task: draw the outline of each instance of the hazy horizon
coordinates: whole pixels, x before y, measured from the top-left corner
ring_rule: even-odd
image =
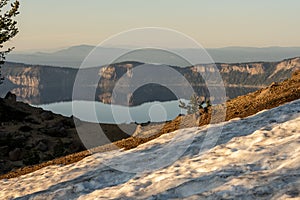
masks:
[[[279,1],[270,0],[260,1],[256,0],[247,2],[235,0],[222,1],[194,0],[187,2],[177,0],[153,1],[147,1],[133,0],[129,2],[117,0],[113,1],[103,0],[91,0],[87,3],[82,1],[74,0],[67,0],[63,1],[53,0],[46,0],[42,1],[34,0],[29,1],[21,1],[20,14],[17,19],[20,33],[7,45],[16,47],[15,52],[34,51],[54,51],[68,47],[83,44],[97,45],[106,39],[121,32],[136,28],[149,27],[161,27],[176,30],[193,38],[205,48],[242,47],[272,47],[276,46],[289,47],[300,47],[300,28],[298,25],[298,10],[300,7],[300,2],[295,0]],[[182,44],[173,48],[187,48]]]
[[[22,52],[24,53],[13,52],[7,56],[7,61],[21,63],[54,66],[78,68],[83,65],[86,67],[92,67],[106,65],[109,63],[116,62],[135,61],[145,63],[157,63],[184,67],[192,65],[191,63],[187,64],[184,60],[178,58],[189,58],[189,61],[195,64],[220,63],[236,63],[259,62],[278,62],[287,59],[298,57],[300,57],[300,47],[268,47],[264,48],[248,47],[235,47],[213,48],[208,48],[204,50],[195,48],[181,49],[161,49],[144,48],[136,50],[133,46],[120,48],[116,47],[107,47],[101,48],[93,46],[83,45],[79,45],[61,49],[60,50],[52,51]],[[201,57],[201,51],[209,56],[206,58]],[[90,54],[94,56],[89,57]]]
[[[77,44],[69,46],[58,47],[56,48],[50,48],[32,49],[23,50],[21,51],[15,50],[10,54],[15,54],[34,53],[54,53],[62,50],[66,50],[70,48],[77,47],[86,46],[93,47],[97,47],[97,45],[95,44],[86,44],[82,43],[84,44]],[[204,47],[204,49],[217,49],[236,48],[240,48],[259,49],[278,48],[300,48],[300,44],[299,46],[230,46],[214,47],[208,48]],[[128,49],[135,48],[135,46],[111,46],[109,47],[105,46],[102,48],[113,48]],[[192,47],[190,48],[182,48],[178,47],[180,48],[172,48],[175,49],[193,49]]]

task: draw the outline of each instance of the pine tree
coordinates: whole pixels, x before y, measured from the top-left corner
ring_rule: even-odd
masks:
[[[190,99],[190,102],[186,105],[184,102],[180,101],[179,102],[179,107],[183,109],[186,109],[187,110],[187,114],[193,114],[197,112],[198,112],[199,108],[200,101],[200,97],[199,97],[195,94],[193,94]]]
[[[204,112],[208,112],[208,108],[212,106],[211,101],[208,99],[204,101],[201,101],[201,97],[196,94],[193,94],[190,98],[190,100],[188,104],[183,103],[185,102],[179,101],[179,107],[183,109],[187,110],[187,114],[193,114],[198,112],[200,108],[204,110]]]
[[[19,13],[18,11],[19,7],[19,1],[17,0],[10,4],[10,8],[8,5],[10,2],[10,0],[0,0],[0,84],[1,84],[4,78],[2,76],[1,69],[1,65],[3,65],[5,60],[5,56],[14,49],[12,48],[14,47],[3,50],[4,46],[4,44],[12,38],[15,37],[18,32],[17,23],[14,19]]]

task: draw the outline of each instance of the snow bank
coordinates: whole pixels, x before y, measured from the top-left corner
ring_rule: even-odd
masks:
[[[50,166],[26,175],[17,178],[6,180],[0,180],[0,198],[5,199],[116,199],[122,198],[127,199],[219,199],[223,198],[228,199],[295,199],[300,197],[300,99],[271,110],[263,111],[253,116],[243,119],[236,119],[217,125],[179,130],[165,135],[129,151],[117,151],[91,156],[71,165],[63,166]],[[182,155],[169,165],[163,167],[155,166],[150,167],[146,152],[156,154],[157,150],[171,143],[174,137],[177,142],[173,142],[168,151],[176,152],[180,149],[186,149]],[[223,125],[223,131],[221,136],[218,140],[216,146],[204,152],[201,147],[207,131]],[[157,158],[164,156],[158,154]],[[137,159],[139,154],[141,160]]]

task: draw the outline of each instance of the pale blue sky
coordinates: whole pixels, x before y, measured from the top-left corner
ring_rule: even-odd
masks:
[[[186,0],[84,0],[21,0],[21,13],[18,18],[20,31],[19,35],[10,43],[16,47],[18,51],[33,49],[54,49],[73,45],[86,44],[96,45],[110,36],[129,29],[150,26],[171,28],[181,32],[190,36],[207,48],[215,47],[234,46],[300,46],[300,28],[299,24],[300,20],[300,0],[294,0]]]

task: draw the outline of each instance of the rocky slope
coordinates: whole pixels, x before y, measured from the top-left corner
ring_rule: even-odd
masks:
[[[28,165],[32,165],[59,157],[65,155],[79,151],[84,149],[82,144],[76,133],[75,127],[72,119],[57,115],[54,114],[48,111],[44,111],[38,108],[33,108],[26,104],[6,98],[7,99],[0,99],[0,160],[0,173],[2,174],[16,168],[19,168]]]
[[[3,97],[9,90],[17,95],[20,100],[34,104],[42,104],[61,101],[71,101],[73,86],[77,71],[77,69],[41,66],[36,66],[12,63],[6,63],[3,69],[3,74],[6,78],[5,84],[1,86],[0,92]],[[227,90],[227,94],[230,99],[256,90],[273,82],[278,82],[284,80],[290,76],[292,72],[300,68],[300,57],[277,62],[263,62],[247,63],[225,64],[217,63],[216,65],[220,72]],[[129,78],[133,76],[132,69],[142,63],[135,62],[124,62],[96,68],[84,69],[85,78],[81,85],[83,93],[80,100],[85,100],[85,91],[90,90],[92,85],[98,84],[95,100],[106,103],[111,103],[112,91],[117,81],[124,75]],[[204,65],[199,65],[182,68],[173,66],[171,67],[181,73],[192,85],[195,92],[202,96],[208,96],[207,87],[203,86],[204,82],[200,72],[209,76],[213,69],[209,63]],[[132,105],[138,105],[144,102],[158,100],[162,101],[169,100],[174,100],[175,96],[166,88],[156,85],[147,85],[132,94]],[[94,83],[90,77],[97,75],[98,83]],[[183,97],[186,88],[182,87],[180,90]],[[169,77],[171,84],[177,82]],[[127,98],[128,94],[124,94]]]
[[[8,172],[27,166],[38,164],[77,152],[82,151],[86,149],[82,143],[78,135],[75,127],[74,120],[81,124],[79,127],[88,127],[99,126],[98,124],[94,124],[81,121],[72,117],[66,117],[53,113],[49,111],[45,111],[40,108],[32,107],[25,103],[17,102],[15,95],[9,93],[4,99],[0,99],[0,176]],[[118,125],[104,124],[100,124],[104,131],[105,137],[109,138],[109,143],[129,137],[127,134],[123,133],[122,129]],[[136,124],[128,125],[123,124],[124,127],[129,126],[135,130]],[[103,139],[102,145],[107,144],[106,140]],[[75,161],[70,159],[70,163]]]

